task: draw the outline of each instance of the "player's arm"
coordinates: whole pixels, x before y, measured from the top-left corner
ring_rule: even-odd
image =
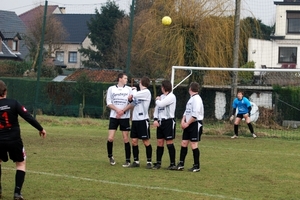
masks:
[[[165,107],[175,102],[174,96],[172,95],[167,95],[164,99],[160,100],[162,99],[157,99],[155,102],[157,106],[161,107]]]
[[[27,109],[18,102],[16,102],[16,106],[18,111],[18,114],[26,121],[39,131],[39,135],[43,137],[44,139],[46,136],[46,131],[34,117],[29,113],[28,113]]]

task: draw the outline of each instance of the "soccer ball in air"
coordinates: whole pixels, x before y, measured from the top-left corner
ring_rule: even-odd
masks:
[[[168,16],[164,16],[162,19],[162,24],[166,26],[168,26],[172,23],[172,19]]]

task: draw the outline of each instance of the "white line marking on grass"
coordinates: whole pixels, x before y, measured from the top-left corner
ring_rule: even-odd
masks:
[[[223,195],[216,195],[207,193],[203,193],[185,190],[171,188],[161,187],[145,186],[133,184],[124,183],[108,181],[104,180],[100,180],[88,178],[86,178],[74,176],[59,174],[50,173],[44,172],[39,172],[28,170],[26,170],[26,173],[40,174],[49,176],[62,177],[68,178],[81,180],[94,182],[98,182],[106,184],[119,185],[123,186],[139,188],[156,190],[173,191],[173,192],[186,193],[190,194],[199,195],[216,198],[224,199],[239,200],[243,200],[239,198],[228,197]],[[2,169],[11,170],[15,170],[15,168],[12,168],[2,167]]]

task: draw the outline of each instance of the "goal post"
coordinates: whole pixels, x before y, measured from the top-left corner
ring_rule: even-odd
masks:
[[[202,71],[201,76],[202,81],[201,86],[202,90],[201,93],[205,108],[205,115],[218,120],[227,120],[230,115],[231,115],[230,106],[232,104],[230,96],[232,85],[233,72],[237,72],[237,90],[241,90],[245,92],[245,96],[253,103],[257,106],[260,113],[257,122],[266,125],[273,123],[281,126],[296,127],[300,126],[300,69],[296,68],[274,68],[264,68],[260,69],[256,68],[226,68],[206,67],[172,66],[171,81],[173,88],[175,94],[176,92],[176,88],[183,84],[188,84],[188,80],[195,71],[198,70]],[[211,98],[207,99],[209,95]]]

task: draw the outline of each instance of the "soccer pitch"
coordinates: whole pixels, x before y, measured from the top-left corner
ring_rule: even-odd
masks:
[[[157,170],[145,169],[146,163],[145,149],[141,142],[139,143],[141,168],[122,168],[125,156],[121,133],[117,132],[114,144],[114,156],[117,163],[114,167],[109,165],[106,150],[108,120],[59,117],[36,116],[47,131],[48,136],[44,140],[38,136],[38,132],[28,124],[21,122],[22,137],[24,142],[27,155],[27,170],[25,182],[23,188],[23,195],[25,199],[108,199],[128,199],[132,200],[145,199],[157,200],[174,199],[241,199],[300,199],[300,193],[298,188],[300,183],[300,167],[299,140],[292,140],[277,138],[260,137],[256,139],[242,136],[238,139],[232,139],[228,136],[218,135],[203,135],[200,143],[201,159],[201,171],[197,173],[188,172],[187,169],[183,171],[169,171],[165,169],[169,164],[169,160],[167,148],[165,148],[161,169]],[[13,191],[15,170],[13,162],[2,163],[2,175],[3,199],[11,199]],[[181,132],[178,124],[175,142],[176,154],[176,161],[178,161],[180,148]],[[153,162],[155,162],[156,154],[156,148],[155,129],[151,128],[153,152]],[[189,148],[185,166],[187,168],[192,167],[192,153]]]

